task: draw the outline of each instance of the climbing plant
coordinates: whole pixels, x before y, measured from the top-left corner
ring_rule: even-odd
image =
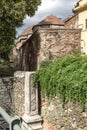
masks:
[[[40,69],[36,72],[34,81],[40,83],[41,90],[41,94],[44,95],[46,95],[48,97],[52,97],[52,98],[56,96],[56,95],[60,95],[61,98],[64,105],[67,101],[78,102],[82,107],[84,109],[86,104],[87,98],[87,56],[75,55],[72,56],[67,56],[62,58],[58,58],[58,59],[52,62],[46,62],[42,63]]]

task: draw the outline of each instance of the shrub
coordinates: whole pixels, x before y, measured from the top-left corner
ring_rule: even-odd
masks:
[[[75,55],[73,56],[68,56],[61,58],[59,58],[53,62],[47,62],[47,64],[41,66],[39,70],[36,72],[35,77],[35,82],[40,82],[41,92],[42,95],[46,95],[48,97],[54,97],[59,94],[62,100],[63,104],[69,101],[78,102],[84,109],[87,99],[87,56]]]

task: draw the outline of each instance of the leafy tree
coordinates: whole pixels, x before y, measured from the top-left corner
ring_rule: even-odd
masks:
[[[16,32],[15,27],[21,26],[22,24],[22,22],[26,15],[27,15],[31,16],[35,14],[35,12],[37,9],[38,5],[40,5],[40,0],[0,0],[0,57],[6,60],[9,60],[9,57],[8,56],[12,47],[12,46],[14,43]]]

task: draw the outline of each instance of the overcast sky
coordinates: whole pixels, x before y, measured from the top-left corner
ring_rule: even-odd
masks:
[[[24,25],[21,27],[17,29],[17,35],[20,35],[23,30],[28,27],[32,25],[35,25],[36,24],[45,18],[46,16],[51,15],[57,16],[58,18],[62,18],[63,20],[65,19],[70,15],[72,15],[72,10],[77,1],[78,0],[41,0],[42,2],[40,6],[39,5],[38,9],[33,17],[29,18],[31,17],[26,16],[26,17],[23,22]]]

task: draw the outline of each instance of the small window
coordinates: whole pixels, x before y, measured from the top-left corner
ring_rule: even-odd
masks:
[[[86,18],[85,24],[86,30],[87,28],[87,20]]]

